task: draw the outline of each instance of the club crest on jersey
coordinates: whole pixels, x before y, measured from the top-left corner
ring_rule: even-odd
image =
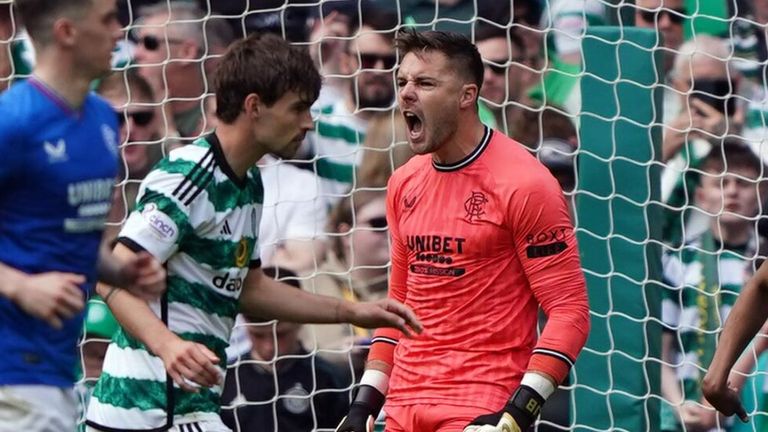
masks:
[[[47,140],[43,144],[43,148],[48,157],[48,160],[50,164],[64,162],[68,160],[68,156],[66,152],[66,143],[64,139],[59,139],[55,145]]]
[[[174,240],[177,234],[178,229],[174,221],[167,215],[158,209],[157,205],[153,203],[148,203],[140,213],[151,228],[151,232],[162,240]]]
[[[413,196],[409,199],[408,197],[404,197],[403,202],[405,211],[406,210],[410,210],[414,207],[416,200],[416,198],[417,197]]]
[[[239,242],[235,252],[235,263],[237,267],[245,267],[248,262],[248,244],[246,239],[242,238]]]
[[[485,205],[489,202],[484,193],[480,192],[475,192],[473,191],[468,199],[464,203],[464,207],[466,212],[466,219],[470,222],[478,221],[485,213]]]

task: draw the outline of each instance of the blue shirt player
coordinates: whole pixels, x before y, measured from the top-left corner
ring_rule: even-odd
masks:
[[[105,219],[110,207],[112,189],[117,172],[118,147],[117,116],[108,103],[88,91],[91,81],[109,72],[111,53],[121,33],[114,0],[17,0],[15,4],[37,51],[37,63],[32,80],[14,85],[0,97],[0,354],[0,417],[3,430],[36,431],[74,431],[77,410],[73,389],[77,358],[77,342],[82,330],[85,300],[98,279],[115,286],[129,287],[143,293],[162,290],[163,269],[148,255],[131,260],[117,260],[101,242]]]

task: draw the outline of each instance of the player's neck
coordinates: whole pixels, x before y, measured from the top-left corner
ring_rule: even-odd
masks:
[[[745,244],[750,240],[752,233],[751,224],[747,223],[746,224],[734,223],[730,224],[724,223],[713,223],[712,230],[713,238],[723,244],[732,245],[741,245]]]
[[[234,123],[230,124],[220,123],[216,130],[216,134],[219,140],[225,158],[230,167],[239,178],[244,178],[248,170],[252,167],[266,154],[266,150],[255,144],[254,139],[250,133],[248,128],[243,127],[237,123],[244,121],[248,121],[241,115]]]
[[[84,76],[82,71],[76,70],[69,62],[63,61],[56,56],[51,54],[45,55],[38,55],[36,61],[36,65],[33,71],[35,78],[43,83],[52,90],[65,101],[74,109],[79,109],[82,105],[89,92],[91,83],[93,78],[89,76]]]
[[[434,161],[443,165],[450,165],[460,161],[473,152],[481,142],[485,134],[485,127],[476,116],[470,119],[459,119],[457,129],[439,149],[432,156]]]

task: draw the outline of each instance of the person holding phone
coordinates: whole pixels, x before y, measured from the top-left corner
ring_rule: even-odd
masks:
[[[720,145],[725,137],[740,134],[744,116],[744,109],[737,101],[741,77],[728,61],[730,53],[727,40],[707,35],[702,35],[683,44],[676,58],[670,75],[672,91],[679,96],[679,110],[665,122],[661,161],[667,166],[662,175],[662,198],[668,206],[665,212],[665,223],[662,236],[666,242],[675,245],[681,245],[683,231],[699,233],[707,228],[706,218],[698,212],[681,211],[693,200],[689,193],[697,188],[699,181],[698,169],[702,159],[711,149],[713,145]]]

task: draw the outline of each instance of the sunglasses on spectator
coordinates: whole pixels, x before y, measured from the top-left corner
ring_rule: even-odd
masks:
[[[384,55],[369,53],[360,53],[359,56],[361,68],[366,69],[374,69],[378,64],[381,61],[384,69],[391,69],[395,66],[397,62],[397,58],[395,54],[388,55]]]
[[[142,37],[136,41],[143,46],[146,50],[151,51],[155,51],[160,48],[161,44],[165,44],[166,39],[169,44],[184,42],[180,39],[166,38],[161,39],[156,36],[152,35],[146,35]]]
[[[643,10],[639,11],[639,17],[647,23],[655,23],[658,15],[658,21],[661,21],[664,14],[668,17],[671,23],[676,24],[682,24],[685,18],[685,9],[673,9],[663,8],[657,11],[651,11]]]
[[[365,221],[360,223],[370,226],[371,228],[378,229],[382,229],[387,228],[387,221],[385,216],[380,216],[378,217],[374,217]]]
[[[154,111],[134,111],[132,112],[118,112],[116,113],[118,117],[119,125],[123,126],[128,118],[131,118],[137,126],[145,126],[149,125],[152,121],[154,117]]]

